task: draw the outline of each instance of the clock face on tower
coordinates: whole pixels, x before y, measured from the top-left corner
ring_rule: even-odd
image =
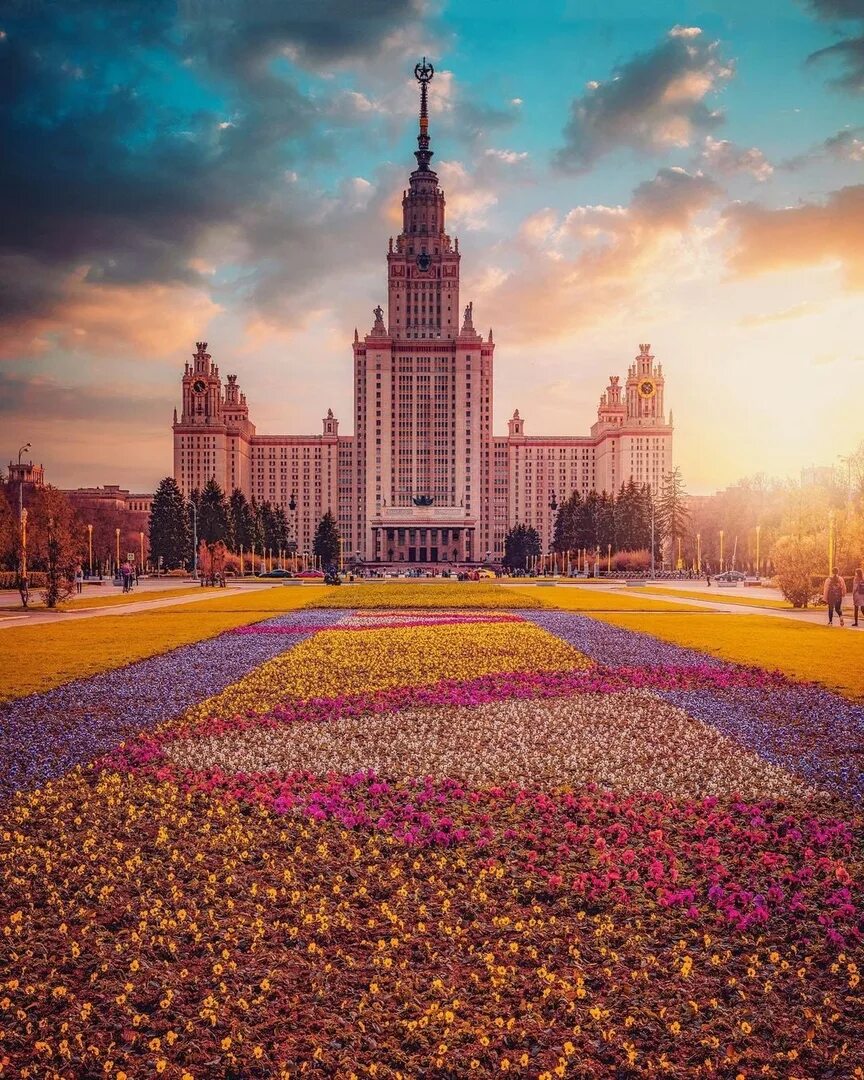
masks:
[[[201,394],[204,393],[206,389],[206,385],[204,381],[198,378],[193,384],[192,390],[197,394]]]
[[[416,256],[416,265],[421,272],[425,272],[429,270],[432,261],[430,254],[423,252]]]
[[[639,395],[643,398],[646,399],[653,397],[656,392],[656,386],[653,380],[649,378],[645,378],[640,381],[638,388]]]

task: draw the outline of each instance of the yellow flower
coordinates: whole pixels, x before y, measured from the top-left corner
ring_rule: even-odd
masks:
[[[751,1025],[745,1021],[740,1022],[740,1030],[745,1034],[750,1034],[752,1030]]]

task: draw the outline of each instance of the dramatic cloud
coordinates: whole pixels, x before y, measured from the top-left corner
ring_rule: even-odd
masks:
[[[57,347],[72,355],[115,355],[131,351],[137,355],[155,359],[174,357],[193,340],[221,309],[201,291],[182,285],[167,286],[155,283],[142,283],[135,286],[89,282],[87,269],[83,267],[58,284],[51,309],[36,314],[8,315],[0,341],[0,359],[31,356]]]
[[[82,0],[63,10],[20,4],[4,19],[0,50],[0,139],[4,149],[0,199],[7,210],[0,221],[0,321],[20,350],[32,351],[46,333],[74,334],[59,325],[71,319],[86,339],[101,339],[106,332],[102,314],[112,290],[143,290],[138,302],[126,291],[116,321],[115,340],[143,347],[145,310],[162,322],[183,304],[190,312],[183,325],[213,309],[215,288],[226,298],[230,286],[200,269],[203,254],[216,263],[243,251],[254,265],[253,280],[268,275],[267,263],[258,268],[248,226],[265,233],[260,221],[268,208],[284,216],[300,241],[308,239],[307,215],[326,213],[327,197],[316,191],[300,197],[287,180],[303,165],[333,157],[335,141],[330,105],[300,91],[291,75],[291,61],[311,67],[379,55],[386,35],[417,21],[417,6],[407,0],[373,0],[360,10],[349,0],[325,0],[317,5],[246,4],[233,0],[212,4],[153,2]],[[294,248],[287,262],[306,288],[316,267],[307,248]],[[233,269],[240,299],[253,298],[260,284]],[[166,70],[185,82],[185,92],[165,97]],[[348,211],[361,212],[363,194],[356,187]],[[162,300],[161,287],[177,289],[176,300]],[[142,319],[124,318],[123,309],[142,311]],[[332,265],[317,261],[322,278]],[[364,105],[359,96],[353,102],[355,114]]]
[[[798,206],[773,210],[751,203],[732,206],[726,210],[726,217],[737,233],[730,259],[730,266],[741,276],[756,275],[774,271],[835,263],[841,268],[846,286],[851,289],[864,289],[864,184],[843,188],[830,194],[823,204],[805,203]]]
[[[845,73],[831,82],[838,88],[855,93],[864,93],[864,31],[855,36],[844,36],[836,43],[813,52],[808,58],[808,62],[827,61],[838,60]],[[820,19],[833,21],[862,20],[862,25],[859,29],[864,30],[864,0],[810,0],[809,6]]]
[[[678,284],[701,271],[695,242],[700,239],[696,218],[717,200],[722,191],[711,179],[676,168],[660,170],[653,179],[638,185],[628,206],[587,205],[575,207],[562,217],[549,207],[526,218],[518,233],[519,264],[505,272],[488,266],[474,284],[474,296],[478,301],[478,313],[484,324],[491,319],[509,341],[535,341],[559,338],[612,317],[627,318],[637,307],[652,303],[651,297],[673,280]]]
[[[622,146],[641,152],[654,153],[689,145],[700,135],[716,127],[722,121],[722,112],[706,104],[706,98],[720,89],[733,73],[732,64],[720,58],[718,41],[707,41],[697,27],[675,27],[653,50],[636,56],[617,69],[609,81],[589,83],[585,94],[572,102],[570,119],[564,131],[565,144],[556,155],[557,166],[569,171],[580,171],[588,168],[600,157]]]
[[[732,176],[736,174],[745,173],[752,175],[757,181],[762,182],[772,175],[774,169],[761,150],[755,147],[742,148],[727,140],[717,140],[709,135],[705,140],[700,156],[700,164],[712,171],[724,176]]]

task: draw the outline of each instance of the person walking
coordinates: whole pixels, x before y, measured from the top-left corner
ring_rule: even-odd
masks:
[[[83,588],[83,582],[84,578],[82,564],[77,564],[75,570],[74,578],[77,595],[81,595]]]
[[[828,624],[833,626],[833,615],[837,614],[840,626],[844,627],[844,621],[842,613],[842,601],[846,593],[845,583],[836,566],[829,577],[825,579],[823,590],[823,598],[828,606]]]
[[[854,616],[854,626],[858,628],[859,622],[859,608],[864,608],[864,572],[860,567],[855,572],[852,587],[853,610]]]

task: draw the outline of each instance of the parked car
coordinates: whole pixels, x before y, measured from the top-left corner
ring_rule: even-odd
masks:
[[[322,579],[326,576],[322,571],[311,569],[307,569],[298,572],[295,576],[299,579]]]
[[[715,576],[714,580],[718,582],[740,582],[745,580],[746,576],[743,572],[736,570],[728,570]]]
[[[279,568],[274,569],[259,575],[261,578],[293,578],[294,574],[290,571]]]

